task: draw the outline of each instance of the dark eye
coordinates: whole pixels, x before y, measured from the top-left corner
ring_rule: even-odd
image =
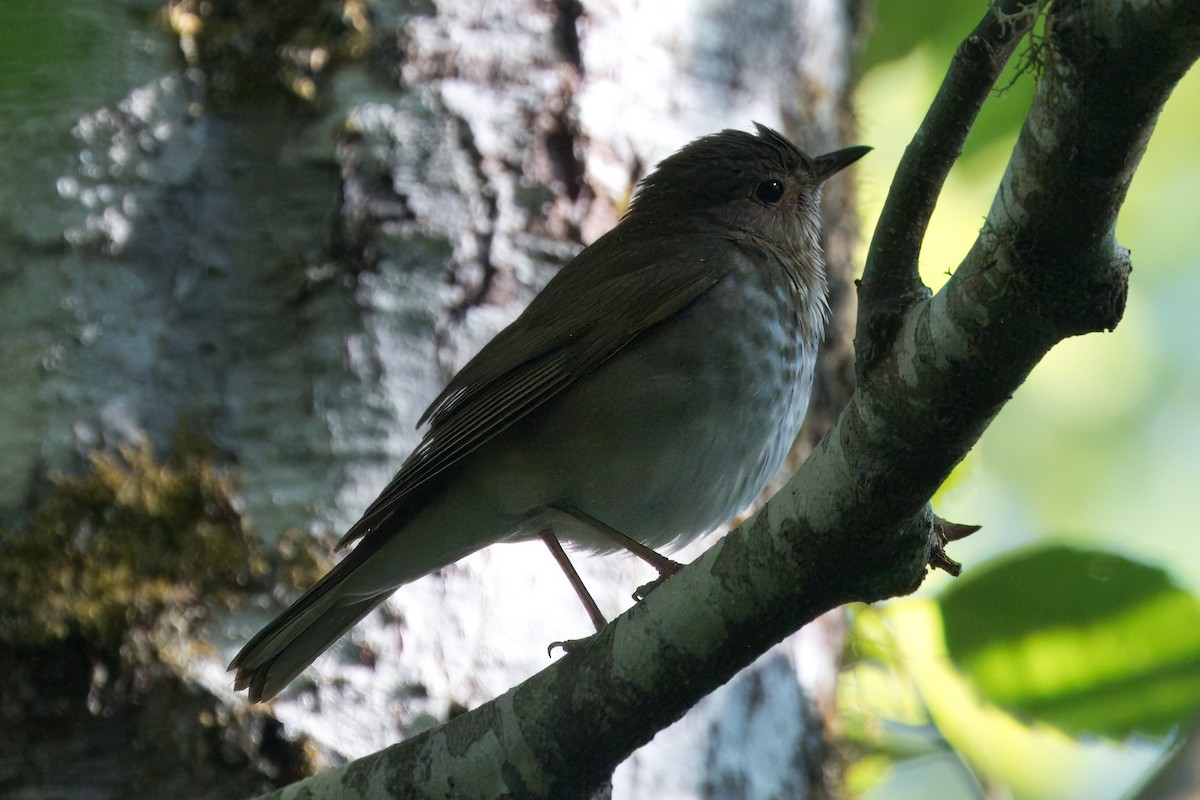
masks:
[[[766,180],[759,183],[755,189],[755,197],[764,204],[771,205],[777,204],[782,198],[784,191],[783,186],[779,180]]]

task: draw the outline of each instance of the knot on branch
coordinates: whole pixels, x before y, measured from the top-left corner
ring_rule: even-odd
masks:
[[[934,523],[935,518],[930,505],[926,503],[916,514],[898,523],[893,520],[878,526],[865,526],[861,531],[862,542],[853,549],[865,557],[843,566],[843,570],[848,589],[847,599],[869,603],[913,593],[922,583],[936,548],[940,545]]]
[[[1097,252],[1074,259],[1065,264],[1027,266],[1025,272],[1029,279],[1030,299],[1036,301],[1043,319],[1052,321],[1055,339],[1114,329],[1122,319],[1127,300],[1131,267],[1129,251],[1121,246],[1110,236]]]

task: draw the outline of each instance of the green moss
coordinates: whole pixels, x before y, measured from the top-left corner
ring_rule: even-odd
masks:
[[[117,764],[124,797],[191,795],[248,797],[312,773],[314,762],[311,743],[287,739],[280,724],[263,711],[242,705],[234,709],[186,677],[183,667],[209,648],[201,627],[211,614],[282,585],[308,585],[324,568],[325,543],[296,531],[285,534],[268,558],[235,505],[232,476],[215,465],[211,448],[196,437],[178,435],[165,461],[147,445],[94,454],[79,476],[50,478],[41,503],[20,529],[0,530],[0,707],[0,748],[15,742],[29,764],[44,764],[45,753],[62,751],[62,736],[106,762]],[[24,773],[39,774],[40,767],[26,767]]]
[[[362,0],[173,0],[166,5],[165,19],[180,41],[181,49],[187,59],[205,72],[208,98],[218,110],[236,109],[261,102],[265,97],[282,96],[299,100],[305,104],[316,104],[331,71],[337,64],[367,58],[372,44],[372,2]]]
[[[0,641],[25,650],[76,635],[113,660],[139,660],[154,653],[156,633],[163,630],[185,635],[215,607],[230,607],[272,584],[284,572],[289,580],[305,580],[321,567],[311,548],[303,546],[298,535],[289,536],[278,564],[269,563],[235,507],[230,477],[215,467],[207,447],[198,439],[178,436],[170,458],[160,462],[148,445],[92,455],[88,472],[80,477],[53,476],[46,500],[23,529],[0,534]]]

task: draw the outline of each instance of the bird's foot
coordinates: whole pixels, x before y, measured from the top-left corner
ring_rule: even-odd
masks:
[[[636,602],[641,602],[655,589],[667,580],[669,576],[660,574],[657,578],[638,587],[632,594],[632,599]]]
[[[554,641],[549,644],[547,650],[548,657],[553,657],[553,652],[555,648],[561,648],[565,654],[569,654],[574,651],[586,645],[595,639],[598,633],[589,636],[571,640]]]
[[[655,566],[659,571],[658,577],[651,581],[638,587],[633,593],[632,597],[634,601],[639,602],[643,600],[655,589],[681,569],[682,565],[672,560],[659,556],[663,560]]]

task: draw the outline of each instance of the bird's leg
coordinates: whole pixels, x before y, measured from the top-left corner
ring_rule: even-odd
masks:
[[[632,595],[633,599],[640,602],[657,586],[680,570],[682,565],[662,555],[653,549],[613,528],[599,520],[577,509],[568,507],[560,507],[559,510],[573,517],[620,547],[630,552],[655,568],[659,576],[654,580],[637,588]]]
[[[586,588],[581,578],[568,558],[558,539],[551,530],[540,532],[539,536],[549,549],[554,558],[566,576],[586,610],[598,632],[606,626],[607,621],[594,600]],[[564,642],[556,642],[551,644],[550,649],[557,645],[563,646],[567,649]]]
[[[573,517],[616,545],[630,552],[655,568],[659,575],[657,579],[638,588],[633,595],[634,599],[640,601],[653,589],[680,570],[682,565],[597,519],[577,509],[569,507],[558,507],[559,510]]]

